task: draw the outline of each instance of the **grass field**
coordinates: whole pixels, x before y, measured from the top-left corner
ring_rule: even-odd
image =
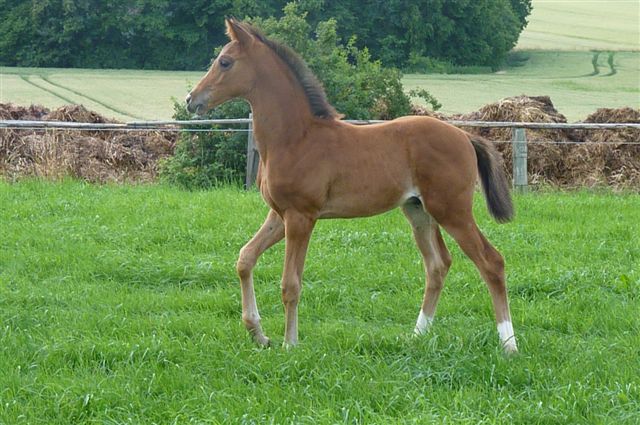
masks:
[[[550,95],[560,111],[573,121],[583,119],[599,107],[638,107],[640,103],[640,52],[617,52],[614,57],[614,75],[608,64],[608,53],[599,56],[600,75],[593,75],[592,52],[528,52],[529,58],[525,66],[508,68],[498,74],[452,75],[437,74],[423,75],[406,75],[403,81],[407,90],[418,87],[425,87],[436,96],[444,106],[442,111],[446,113],[470,112],[504,97],[523,94],[532,95]],[[4,68],[0,72],[0,101],[22,104],[40,103],[52,108],[67,103],[80,103],[105,115],[127,121],[138,119],[169,119],[173,112],[172,97],[182,100],[190,87],[198,81],[204,72],[171,72],[155,71]]]
[[[534,8],[527,27],[521,36],[517,49],[530,51],[530,59],[521,67],[509,68],[496,74],[466,75],[407,75],[404,80],[406,90],[421,86],[432,92],[444,106],[444,113],[466,113],[505,97],[523,94],[532,95],[549,95],[562,113],[572,121],[583,119],[600,107],[640,107],[640,2],[633,0],[593,1],[533,0]],[[0,68],[0,102],[11,102],[24,105],[39,103],[49,107],[55,107],[69,103],[80,103],[107,116],[127,121],[139,119],[170,119],[173,112],[172,97],[182,101],[189,88],[202,78],[204,70],[196,72],[166,72],[158,71]],[[593,54],[590,50],[616,51],[613,70],[608,63],[608,52],[599,56],[600,73],[595,76],[592,64]]]
[[[240,322],[240,294],[233,266],[238,249],[258,227],[266,211],[258,195],[231,188],[205,192],[186,192],[163,186],[95,186],[74,182],[50,183],[27,181],[15,184],[0,183],[0,424],[139,423],[150,424],[223,423],[370,424],[453,423],[636,424],[640,415],[640,245],[640,199],[637,194],[579,193],[538,193],[516,196],[517,219],[512,224],[498,225],[490,220],[479,195],[475,209],[481,228],[506,256],[512,312],[522,354],[506,359],[500,352],[488,294],[471,264],[448,239],[454,260],[432,332],[423,338],[410,338],[422,295],[422,267],[404,219],[398,211],[371,219],[321,222],[315,231],[308,258],[300,315],[301,345],[293,350],[254,348]],[[283,316],[278,285],[284,246],[278,245],[264,256],[256,271],[256,289],[265,329],[278,344],[282,342]]]
[[[524,94],[531,96],[550,95],[557,109],[567,117],[569,121],[577,121],[585,118],[599,108],[640,107],[640,52],[619,52],[614,55],[614,74],[608,64],[608,54],[601,54],[598,58],[599,74],[593,76],[594,70],[592,64],[593,52],[566,52],[535,51],[526,53],[529,59],[524,66],[508,68],[496,74],[454,75],[437,74],[423,75],[405,75],[404,84],[406,89],[421,87],[427,88],[443,104],[442,113],[464,113],[477,110],[483,105],[495,102],[501,98]]]
[[[188,92],[188,88],[198,82],[204,72],[188,72],[121,70],[56,69],[42,68],[1,68],[0,73],[0,102],[10,102],[26,105],[33,103],[39,103],[51,108],[70,103],[78,103],[107,116],[126,121],[141,119],[170,119],[173,113],[172,97],[182,101]]]
[[[636,0],[533,0],[533,9],[529,19],[529,24],[521,35],[516,49],[573,50],[640,50],[640,2]]]

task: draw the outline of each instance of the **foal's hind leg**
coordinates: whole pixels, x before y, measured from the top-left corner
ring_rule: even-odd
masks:
[[[440,223],[445,229],[456,241],[468,257],[475,263],[487,285],[491,295],[496,319],[498,332],[505,352],[510,353],[518,352],[510,315],[505,282],[504,263],[503,257],[489,242],[479,230],[474,220],[470,209],[463,208],[462,210],[455,211],[441,218]]]
[[[424,210],[423,206],[418,200],[407,202],[403,207],[403,211],[412,226],[414,236],[418,247],[422,254],[426,272],[426,281],[423,302],[415,328],[415,334],[420,335],[426,333],[433,320],[439,296],[443,286],[445,278],[451,264],[451,258],[440,233],[437,222]]]
[[[269,340],[263,333],[260,323],[260,317],[258,311],[253,282],[253,275],[252,271],[255,266],[260,255],[269,248],[284,238],[284,225],[283,221],[274,210],[270,210],[265,222],[251,240],[241,249],[237,264],[237,271],[241,281],[242,297],[242,318],[245,326],[252,336],[255,342],[261,345],[265,346],[269,345]]]

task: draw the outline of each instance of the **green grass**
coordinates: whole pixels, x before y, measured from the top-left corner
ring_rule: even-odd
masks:
[[[49,183],[30,181],[0,186],[0,424],[139,423],[385,423],[593,423],[634,424],[640,415],[640,245],[640,197],[636,194],[589,193],[538,193],[516,196],[517,218],[512,224],[498,225],[490,220],[479,195],[475,210],[482,230],[506,256],[512,312],[522,354],[506,359],[500,352],[488,294],[468,259],[447,239],[454,258],[432,333],[422,338],[410,338],[423,290],[422,266],[404,219],[398,211],[369,219],[321,222],[316,229],[309,252],[300,312],[300,346],[290,352],[279,348],[260,350],[252,345],[240,321],[240,295],[234,268],[237,251],[260,225],[266,210],[258,194],[231,188],[205,192],[187,192],[161,186],[94,186],[76,182]],[[256,270],[256,290],[266,332],[278,343],[282,343],[283,321],[279,284],[283,251],[282,243],[265,254]]]
[[[565,0],[533,0],[533,10],[528,19],[529,23],[520,37],[517,49],[574,50],[640,50],[640,2],[633,0],[613,0],[587,1]]]

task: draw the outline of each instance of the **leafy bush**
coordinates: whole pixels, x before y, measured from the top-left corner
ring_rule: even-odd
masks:
[[[174,155],[160,164],[159,175],[163,181],[178,185],[188,189],[208,188],[224,184],[239,184],[244,179],[246,163],[247,133],[235,131],[223,131],[227,129],[240,129],[244,126],[225,125],[227,126],[193,126],[181,133]],[[247,118],[251,109],[245,101],[235,100],[226,103],[208,113],[205,119],[238,118]],[[187,120],[192,118],[191,114],[187,111],[185,105],[174,100],[174,120]]]
[[[367,49],[357,49],[354,37],[345,45],[340,44],[336,33],[337,23],[332,19],[319,23],[313,32],[305,13],[300,12],[296,3],[289,3],[284,9],[284,16],[280,19],[253,19],[251,23],[263,29],[266,35],[290,46],[300,54],[324,84],[329,99],[336,109],[350,119],[390,119],[410,113],[411,107],[410,98],[403,90],[400,71],[384,67],[381,62],[372,60]],[[165,180],[190,188],[207,187],[231,181],[241,182],[245,173],[247,133],[215,132],[182,133],[174,158],[162,164],[161,175]],[[250,108],[244,101],[236,101],[222,105],[210,113],[207,118],[233,118],[248,117]],[[440,103],[423,89],[413,95],[423,98],[436,109]],[[188,120],[189,116],[183,105],[176,103],[174,118]]]
[[[412,52],[409,57],[405,70],[410,73],[431,74],[431,73],[438,74],[449,74],[454,66],[450,61],[420,55],[414,52]]]

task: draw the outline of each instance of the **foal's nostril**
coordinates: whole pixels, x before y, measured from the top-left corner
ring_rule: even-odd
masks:
[[[196,112],[197,114],[200,105],[194,105],[192,102],[192,96],[190,92],[185,99],[187,108],[188,111],[192,113]]]

